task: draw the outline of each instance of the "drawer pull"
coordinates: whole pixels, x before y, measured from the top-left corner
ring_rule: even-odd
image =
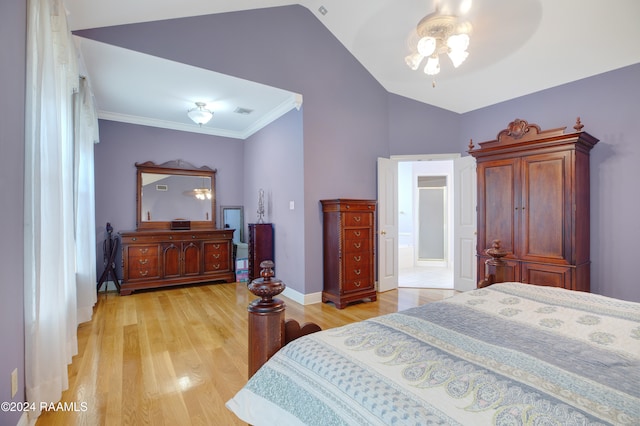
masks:
[[[354,242],[354,246],[356,249],[360,249],[362,244],[360,242],[356,242],[355,244]]]
[[[355,216],[354,219],[355,222],[359,222],[361,221],[361,217],[359,216]]]
[[[214,259],[218,259],[220,258],[220,254],[212,254],[212,256]]]
[[[220,244],[213,244],[213,248],[218,249],[220,248]]]
[[[142,265],[143,265],[147,264],[149,260],[147,259],[139,259],[139,263]]]
[[[355,270],[354,269],[354,273],[357,275],[360,275],[361,274],[361,270],[359,269]]]
[[[133,236],[132,241],[137,241],[137,239],[138,238],[134,237]]]
[[[142,254],[144,254],[148,253],[148,248],[142,248],[140,250],[139,248],[139,252]]]
[[[169,239],[172,240],[173,238],[173,236],[169,236]]]
[[[361,282],[359,281],[354,281],[354,285],[357,287],[360,287],[361,286]]]
[[[143,277],[147,276],[149,272],[148,270],[143,270],[145,271],[140,271],[140,275]]]
[[[191,238],[194,239],[197,237],[194,235],[192,235]]]
[[[354,256],[354,261],[359,262],[360,262],[362,258],[360,257],[362,256]]]
[[[361,235],[361,231],[354,231],[354,235],[357,237],[360,237]]]
[[[219,263],[217,264],[212,264],[212,268],[217,270],[220,269],[220,265]]]

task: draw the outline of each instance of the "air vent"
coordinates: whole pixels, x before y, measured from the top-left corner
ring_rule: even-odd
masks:
[[[239,107],[238,107],[233,111],[236,113],[243,115],[248,115],[252,113],[254,111],[251,109]]]

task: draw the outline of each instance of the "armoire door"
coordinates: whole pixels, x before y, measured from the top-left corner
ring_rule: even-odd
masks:
[[[571,212],[572,208],[571,189],[571,167],[572,151],[563,151],[522,157],[522,199],[519,212],[521,216],[521,231],[520,246],[517,252],[519,257],[523,260],[550,263],[566,264],[571,263],[571,231],[572,223]]]
[[[507,250],[512,258],[518,246],[518,233],[520,214],[520,173],[519,168],[520,160],[516,158],[482,162],[477,164],[478,182],[478,254],[482,254],[486,249],[491,247],[494,240],[500,240],[502,249]]]

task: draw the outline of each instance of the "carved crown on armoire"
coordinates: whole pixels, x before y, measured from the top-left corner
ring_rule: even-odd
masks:
[[[498,133],[496,140],[484,142],[477,148],[470,141],[469,152],[477,160],[477,238],[478,278],[485,276],[485,263],[492,258],[486,253],[498,239],[500,248],[508,253],[502,259],[507,263],[504,280],[585,291],[590,292],[590,152],[599,140],[582,130],[583,126],[578,116],[572,132],[565,132],[566,127],[547,130],[521,119],[516,119]]]

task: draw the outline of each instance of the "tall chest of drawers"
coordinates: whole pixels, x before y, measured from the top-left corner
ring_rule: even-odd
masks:
[[[121,232],[122,248],[123,280],[119,294],[127,295],[136,290],[214,281],[234,282],[235,278],[233,259],[233,230],[228,229],[220,230],[152,230]]]
[[[262,261],[269,260],[275,261],[274,256],[274,231],[273,224],[269,223],[252,223],[247,225],[249,230],[248,247],[248,274],[249,282],[260,277],[261,270],[260,265]]]
[[[373,301],[377,300],[374,277],[375,251],[375,200],[335,199],[321,201],[323,212],[323,284],[322,302],[333,302],[338,309],[344,308],[348,303],[366,299]]]

